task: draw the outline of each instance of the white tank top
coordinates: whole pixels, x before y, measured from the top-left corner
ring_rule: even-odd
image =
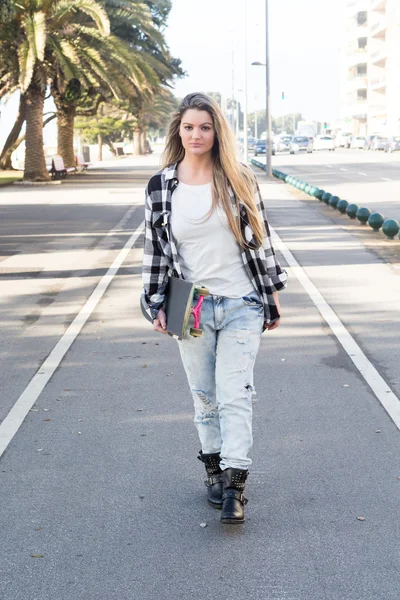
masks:
[[[193,186],[180,182],[172,195],[171,224],[173,235],[177,243],[178,256],[184,278],[189,281],[207,287],[211,294],[235,298],[247,295],[254,289],[244,266],[240,248],[229,226],[228,220],[222,207],[218,207],[208,220],[204,220],[212,205],[212,183]]]

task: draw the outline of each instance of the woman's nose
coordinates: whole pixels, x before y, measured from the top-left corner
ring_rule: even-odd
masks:
[[[192,134],[192,138],[198,139],[199,137],[200,139],[200,130],[196,128],[193,128]]]

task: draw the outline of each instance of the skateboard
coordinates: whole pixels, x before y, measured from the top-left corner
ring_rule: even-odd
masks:
[[[202,331],[200,321],[203,302],[205,297],[209,295],[208,289],[175,277],[169,277],[166,306],[167,326],[167,332],[180,338],[184,337],[189,327],[189,334],[193,337],[201,337]],[[189,326],[192,314],[194,318],[194,326]],[[193,307],[193,302],[197,296],[197,303]]]
[[[201,314],[204,297],[209,296],[209,290],[201,286],[197,286],[194,284],[185,280],[170,276],[168,279],[168,285],[165,305],[165,309],[167,320],[167,332],[171,335],[180,339],[184,337],[189,327],[189,334],[193,337],[199,337],[202,335],[201,320]],[[146,312],[141,302],[141,309],[144,317],[151,322],[152,321]],[[194,318],[193,326],[189,326],[192,314]],[[196,304],[193,307],[194,299],[198,297]]]

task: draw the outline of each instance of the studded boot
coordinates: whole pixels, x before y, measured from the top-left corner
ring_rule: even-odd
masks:
[[[201,450],[199,453],[198,459],[204,463],[208,478],[204,481],[207,488],[208,497],[208,501],[215,509],[221,509],[222,505],[222,471],[220,468],[220,453],[208,454],[204,454]]]
[[[233,468],[224,469],[222,476],[223,482],[222,507],[221,522],[225,524],[235,524],[244,522],[244,505],[247,504],[247,499],[243,494],[248,471]]]

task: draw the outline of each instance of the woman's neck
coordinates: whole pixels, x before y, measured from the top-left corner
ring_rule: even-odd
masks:
[[[193,156],[186,154],[182,161],[178,164],[178,179],[184,183],[191,184],[201,184],[210,182],[213,177],[213,162],[210,155],[202,156]]]

